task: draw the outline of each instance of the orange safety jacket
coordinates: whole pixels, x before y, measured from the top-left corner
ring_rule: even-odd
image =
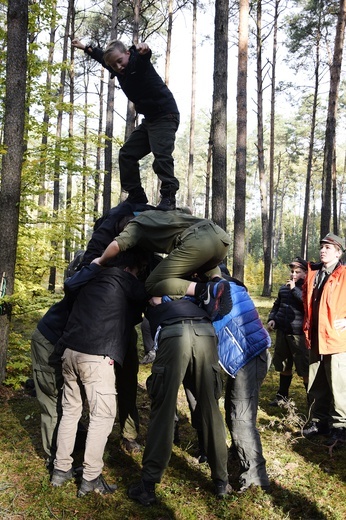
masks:
[[[340,264],[329,276],[324,286],[320,300],[318,322],[318,332],[319,354],[333,354],[346,352],[346,330],[342,331],[335,329],[333,324],[335,319],[346,318],[346,266]],[[304,318],[303,330],[306,337],[306,346],[311,349],[311,326],[312,322],[313,294],[314,285],[317,274],[322,265],[309,263],[308,268],[308,273],[303,286]]]

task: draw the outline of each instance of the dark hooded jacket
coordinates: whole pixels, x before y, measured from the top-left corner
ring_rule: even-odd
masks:
[[[275,329],[279,329],[286,334],[293,334],[298,335],[303,334],[303,328],[304,308],[302,296],[302,287],[304,283],[304,279],[299,279],[292,291],[288,285],[281,286],[279,290],[278,296],[274,302],[273,306],[268,318],[268,323],[271,319],[275,321]]]
[[[131,274],[116,267],[101,268],[96,277],[81,288],[75,300],[62,336],[57,344],[57,348],[60,353],[66,348],[92,355],[108,356],[122,366],[129,341],[129,336],[135,324],[139,323],[142,318],[142,311],[147,300],[147,294],[144,289],[144,284]],[[69,291],[68,279],[65,283],[65,292]]]

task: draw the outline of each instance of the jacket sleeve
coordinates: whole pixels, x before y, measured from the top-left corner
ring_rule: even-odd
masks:
[[[116,75],[115,71],[109,66],[105,63],[103,59],[104,51],[100,48],[92,48],[90,45],[85,47],[85,51],[84,52],[93,59],[100,63],[101,65],[111,73],[111,77],[114,78]],[[91,52],[88,50],[91,49]]]
[[[280,294],[278,294],[278,296],[274,302],[271,310],[269,314],[267,322],[274,320],[275,322],[275,317],[279,309],[281,302]]]
[[[64,290],[66,295],[72,296],[76,296],[80,288],[86,284],[89,281],[95,278],[99,272],[104,268],[97,264],[91,264],[86,266],[85,266],[79,271],[78,271],[71,277],[66,279],[64,283]]]

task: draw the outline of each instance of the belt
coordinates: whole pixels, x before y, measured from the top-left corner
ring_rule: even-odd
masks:
[[[161,326],[161,328],[163,328],[167,326],[178,324],[183,324],[194,325],[200,323],[207,323],[211,324],[211,320],[208,318],[190,318],[192,319],[187,319],[179,320],[169,323],[163,323]]]

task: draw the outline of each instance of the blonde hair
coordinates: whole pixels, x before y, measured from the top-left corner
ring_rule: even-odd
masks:
[[[104,60],[107,65],[107,57],[111,55],[113,51],[117,50],[121,53],[126,53],[128,50],[124,44],[121,41],[117,40],[111,40],[108,44],[104,52],[103,57]]]

